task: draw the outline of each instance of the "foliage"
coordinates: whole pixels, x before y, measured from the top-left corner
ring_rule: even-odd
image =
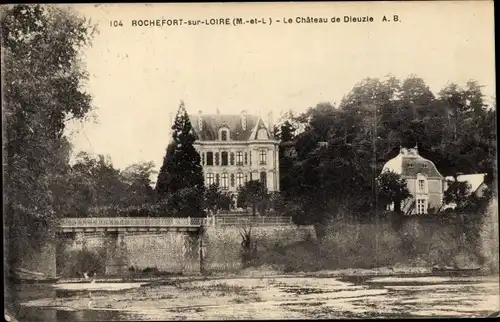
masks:
[[[113,166],[111,160],[102,155],[94,156],[84,152],[80,152],[69,172],[69,180],[68,189],[72,197],[70,200],[73,213],[67,214],[70,216],[87,216],[92,213],[96,209],[115,208],[116,212],[113,216],[118,212],[123,213],[124,209],[136,208],[140,206],[154,202],[154,194],[150,184],[150,177],[154,172],[152,162],[146,162],[134,164],[121,171]]]
[[[257,180],[252,180],[247,182],[242,186],[238,188],[237,203],[239,207],[251,207],[253,216],[257,215],[256,214],[256,210],[259,209],[262,215],[264,209],[263,206],[268,200],[269,196],[267,189],[263,184],[263,183]]]
[[[398,174],[391,171],[386,171],[381,174],[377,179],[378,189],[378,200],[381,206],[385,208],[388,204],[394,203],[394,211],[399,212],[401,211],[401,202],[411,196],[407,186],[406,180],[404,179]]]
[[[59,216],[69,212],[67,181],[69,166],[70,145],[64,134],[65,125],[69,119],[82,120],[91,109],[91,97],[82,88],[87,75],[79,56],[82,49],[90,44],[95,29],[83,18],[68,10],[46,5],[16,5],[2,8],[1,23],[3,94],[5,172],[4,202],[7,214],[5,225],[8,229],[9,250],[14,256],[6,255],[14,266],[25,248],[40,245],[41,240],[50,236],[55,223]]]
[[[172,130],[173,129],[172,140],[167,149],[162,166],[159,173],[156,188],[156,193],[160,199],[167,199],[171,200],[172,209],[180,215],[194,217],[203,215],[204,180],[200,156],[193,145],[196,138],[192,131],[192,126],[183,102],[181,102],[177,114]]]
[[[64,277],[82,278],[84,273],[86,273],[90,276],[102,276],[105,274],[106,260],[106,249],[103,248],[88,250],[87,249],[81,250],[71,251],[67,256],[61,256],[60,260],[58,261],[62,267],[57,268],[62,274]]]
[[[216,216],[220,210],[229,210],[234,207],[233,197],[227,192],[222,192],[221,188],[215,184],[211,184],[205,191],[204,206],[206,211],[213,216]]]
[[[398,153],[400,147],[413,147],[417,144],[420,155],[433,161],[443,176],[452,176],[458,173],[487,173],[492,182],[496,182],[496,133],[495,126],[496,106],[486,106],[480,86],[477,82],[468,81],[463,89],[455,84],[449,84],[435,96],[422,79],[413,75],[402,81],[390,76],[383,80],[371,78],[362,80],[344,97],[338,107],[328,103],[321,103],[298,116],[289,113],[281,124],[292,125],[293,129],[286,129],[285,133],[295,133],[293,140],[297,152],[295,157],[283,153],[288,144],[282,144],[280,156],[280,186],[287,208],[293,211],[295,223],[325,223],[343,216],[355,217],[370,216],[379,201],[386,202],[397,195],[401,182],[394,181],[393,189],[377,191],[377,180],[384,164]],[[407,192],[400,191],[403,197]]]
[[[467,200],[471,192],[471,185],[466,182],[461,182],[457,180],[452,181],[448,181],[448,187],[444,194],[444,202],[447,204],[453,203],[459,208],[463,207]]]

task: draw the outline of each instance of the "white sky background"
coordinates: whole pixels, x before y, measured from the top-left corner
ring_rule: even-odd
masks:
[[[170,113],[175,113],[182,99],[189,113],[214,113],[217,108],[223,113],[238,113],[243,109],[265,117],[272,110],[276,122],[281,111],[292,110],[300,112],[320,102],[339,102],[356,83],[367,77],[383,78],[387,73],[402,79],[413,73],[423,78],[435,93],[451,81],[463,86],[467,80],[474,79],[485,85],[484,92],[489,99],[495,94],[494,33],[493,3],[485,1],[461,2],[354,3],[323,3],[273,4],[259,3],[237,4],[156,4],[73,5],[75,9],[99,24],[99,33],[84,55],[90,77],[87,87],[96,108],[97,123],[90,122],[70,125],[69,130],[76,153],[80,151],[109,155],[116,167],[121,168],[140,161],[154,161],[159,170],[170,135]],[[375,23],[308,24],[220,26],[132,27],[131,19],[202,19],[223,17],[262,18],[280,19],[301,16],[329,17],[373,15]],[[401,23],[381,23],[383,14],[400,16]],[[125,26],[116,28],[109,27],[109,20],[122,20]]]

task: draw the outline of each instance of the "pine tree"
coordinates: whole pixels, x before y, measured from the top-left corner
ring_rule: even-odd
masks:
[[[192,126],[187,113],[183,102],[181,101],[172,130],[172,140],[167,149],[163,164],[159,172],[156,188],[156,193],[160,199],[168,199],[175,200],[175,205],[173,211],[183,212],[177,215],[196,217],[195,216],[203,216],[204,180],[200,156],[193,145],[196,139],[192,131]],[[189,200],[185,200],[187,195]]]

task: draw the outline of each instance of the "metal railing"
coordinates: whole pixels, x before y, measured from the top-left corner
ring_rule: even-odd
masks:
[[[153,218],[145,217],[141,218],[115,217],[102,218],[98,217],[80,218],[63,218],[60,223],[60,228],[69,228],[80,227],[84,228],[107,227],[161,227],[184,226],[223,226],[252,225],[256,226],[289,225],[293,223],[291,217],[283,217],[271,216],[267,217],[239,216],[223,216],[219,217],[200,218],[181,218],[173,217]]]
[[[185,226],[189,226],[202,225],[194,219],[200,219],[198,218],[176,218],[172,217],[158,218],[150,218],[146,217],[142,218],[114,217],[110,217],[108,218],[63,218],[59,226],[63,228],[68,227],[152,227]]]
[[[284,225],[288,225],[292,224],[292,217],[264,216],[260,217],[260,216],[255,217],[251,216],[222,216],[220,217],[215,217],[214,224],[218,226],[239,225],[253,225],[257,226]]]

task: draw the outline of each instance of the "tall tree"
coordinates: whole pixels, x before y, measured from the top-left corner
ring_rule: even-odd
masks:
[[[5,163],[4,182],[4,194],[6,238],[6,256],[7,264],[14,268],[23,265],[24,254],[32,252],[36,252],[52,234],[57,225],[58,218],[65,215],[70,211],[68,207],[67,174],[69,170],[70,145],[64,134],[65,125],[69,119],[83,119],[91,109],[91,96],[82,89],[87,76],[80,58],[81,50],[90,44],[94,29],[85,19],[66,9],[45,5],[16,5],[1,7],[1,35],[3,90],[3,110],[5,131],[4,146]]]
[[[159,172],[156,187],[156,192],[160,199],[169,198],[175,198],[176,209],[183,209],[183,215],[188,216],[203,216],[204,179],[200,156],[192,144],[197,140],[192,130],[192,126],[183,102],[181,101],[172,129],[173,131],[172,140],[167,149],[162,166]],[[187,205],[181,207],[183,196],[186,197]],[[192,190],[187,193],[186,189]]]

